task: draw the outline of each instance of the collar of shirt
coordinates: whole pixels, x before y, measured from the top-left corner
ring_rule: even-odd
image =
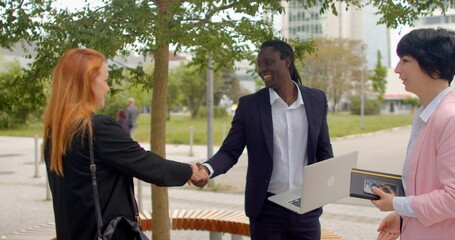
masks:
[[[304,104],[300,89],[297,84],[293,81],[292,81],[296,88],[298,92],[297,97],[297,99],[291,106],[297,107]],[[277,99],[281,99],[281,98],[273,88],[269,88],[270,102],[271,105],[273,105],[273,104]]]
[[[441,91],[430,103],[427,107],[423,109],[418,109],[422,111],[421,112],[419,115],[422,121],[426,123],[429,119],[441,101],[452,89],[451,87],[447,87],[447,88]]]

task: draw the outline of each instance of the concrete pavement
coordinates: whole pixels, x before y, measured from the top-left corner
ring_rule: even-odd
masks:
[[[25,229],[54,221],[53,216],[52,203],[46,190],[46,179],[44,163],[35,164],[35,143],[34,138],[19,137],[0,137],[0,194],[2,203],[0,209],[0,239],[5,239],[17,232]],[[342,138],[332,140],[335,155],[340,155],[355,150],[359,150],[358,168],[368,169],[400,174],[410,130],[410,126],[385,131]],[[215,179],[215,184],[226,185],[230,186],[231,192],[211,192],[198,190],[192,187],[169,188],[169,209],[233,209],[243,211],[243,193],[247,163],[246,153],[244,153],[236,166],[226,174]],[[368,200],[358,199],[348,197],[326,205],[321,220],[323,227],[328,229],[347,240],[375,239],[377,225],[387,213],[383,213],[376,209]],[[193,146],[192,149],[186,145],[166,145],[167,158],[184,162],[204,161],[207,157],[207,150],[205,146]],[[209,239],[209,233],[201,231],[171,231],[171,239],[186,239],[190,240],[203,239]],[[142,195],[140,202],[142,210],[151,210],[151,192],[149,184],[141,183]],[[230,239],[230,235],[226,234],[222,239]],[[194,155],[189,156],[191,149]],[[147,144],[141,144],[147,149]]]

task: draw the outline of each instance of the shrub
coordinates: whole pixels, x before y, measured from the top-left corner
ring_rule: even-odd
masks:
[[[380,113],[380,101],[377,99],[365,99],[364,110],[364,114],[367,115],[376,115]],[[357,95],[350,98],[350,104],[349,108],[352,115],[353,114],[360,115],[361,111],[361,105],[360,96]]]
[[[216,106],[216,107],[213,108],[213,117],[216,118],[222,118],[227,116],[228,114],[226,109],[225,108]],[[204,106],[204,108],[200,108],[198,112],[198,118],[202,118],[207,117],[207,110]]]
[[[128,107],[127,102],[127,101],[118,97],[106,96],[105,105],[105,106],[97,111],[97,114],[107,115],[117,119],[117,113],[119,109],[125,109]]]

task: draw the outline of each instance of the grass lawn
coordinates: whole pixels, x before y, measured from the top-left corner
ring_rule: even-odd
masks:
[[[364,116],[364,121],[363,130],[361,127],[361,117],[357,115],[330,114],[329,113],[328,118],[329,129],[331,138],[341,137],[355,134],[372,132],[404,126],[411,125],[413,116],[412,114],[394,115],[372,115]]]
[[[331,137],[333,138],[362,133],[372,132],[397,127],[409,125],[412,123],[412,114],[400,115],[380,115],[364,116],[364,128],[361,130],[361,119],[359,115],[339,114],[329,114],[328,119],[329,128]],[[174,116],[174,114],[166,124],[167,129],[166,134],[167,143],[178,144],[189,144],[190,140],[190,131],[193,130],[193,144],[200,145],[206,144],[207,134],[207,122],[206,118],[191,119],[189,116]],[[35,135],[42,136],[42,123],[32,123],[30,125],[14,129],[5,129],[0,131],[0,136],[33,136]],[[222,142],[230,127],[232,116],[214,119],[213,126],[214,138],[214,145],[219,146]],[[138,120],[138,128],[135,134],[135,138],[141,142],[150,142],[150,115],[141,114]]]

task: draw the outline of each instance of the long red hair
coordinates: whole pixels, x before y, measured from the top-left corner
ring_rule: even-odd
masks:
[[[92,49],[81,49],[77,48],[68,50],[59,60],[53,72],[52,79],[52,88],[46,109],[44,115],[44,144],[50,139],[51,147],[50,170],[55,172],[59,175],[63,176],[63,158],[70,149],[72,139],[79,134],[83,136],[88,130],[91,141],[92,131],[91,116],[96,109],[96,100],[91,88],[91,84],[98,75],[100,69],[106,60],[104,55]]]

